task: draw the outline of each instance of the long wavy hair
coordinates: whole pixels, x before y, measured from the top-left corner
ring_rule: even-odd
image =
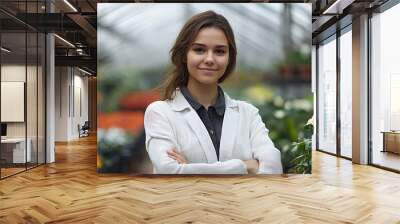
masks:
[[[233,71],[236,65],[237,50],[233,31],[229,23],[225,17],[212,11],[206,11],[195,15],[188,20],[181,30],[173,46],[170,51],[172,64],[172,67],[168,73],[166,79],[159,87],[162,93],[162,100],[169,100],[173,99],[173,94],[177,87],[187,86],[189,77],[189,73],[187,68],[186,59],[189,48],[197,36],[201,29],[207,28],[211,27],[221,29],[224,33],[228,41],[229,49],[229,58],[227,67],[222,77],[218,80],[218,84],[224,81]]]

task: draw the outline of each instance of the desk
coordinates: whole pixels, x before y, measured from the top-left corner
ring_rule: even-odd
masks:
[[[27,139],[28,144],[27,145],[26,155],[25,152],[25,138],[8,138],[4,139],[1,139],[2,151],[1,153],[3,158],[5,158],[7,162],[14,163],[25,163],[25,158],[27,158],[27,162],[31,162],[31,146],[32,142],[30,138]],[[11,153],[12,155],[12,161],[11,158]],[[2,155],[5,154],[4,156]]]
[[[398,131],[394,132],[391,131],[387,132],[382,132],[383,134],[383,152],[390,152],[398,154],[400,154],[400,132]]]

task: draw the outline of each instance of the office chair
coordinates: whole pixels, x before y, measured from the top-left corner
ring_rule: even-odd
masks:
[[[78,126],[79,134],[79,138],[82,137],[87,137],[89,135],[88,131],[89,133],[90,126],[89,121],[85,121],[84,125],[81,128],[79,124]]]

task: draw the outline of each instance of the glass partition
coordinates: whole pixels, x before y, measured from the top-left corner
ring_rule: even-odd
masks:
[[[30,146],[31,155],[30,162],[26,163],[28,168],[34,167],[38,165],[38,160],[39,156],[38,151],[38,115],[39,117],[38,110],[39,104],[38,100],[39,96],[38,80],[39,72],[39,33],[34,29],[27,28],[27,100],[27,139],[28,145],[27,150]],[[29,13],[41,13],[41,6],[37,0],[32,2],[27,2],[27,7],[26,11]],[[38,17],[34,17],[30,20],[35,23],[38,23]]]
[[[1,172],[2,178],[22,171],[26,169],[26,161],[30,162],[31,152],[28,147],[27,152],[26,129],[26,106],[25,102],[26,96],[26,76],[27,72],[26,59],[26,32],[2,32],[1,37],[1,44],[2,48],[1,53],[1,104],[0,108],[1,112],[1,120],[4,130],[2,134],[1,147],[1,162],[2,160]]]
[[[37,45],[38,37],[36,32],[28,32],[27,35],[27,96],[26,100],[27,106],[26,108],[27,112],[27,141],[28,145],[27,149],[31,151],[29,160],[27,164],[28,168],[32,167],[37,165],[37,151],[38,147],[37,140],[37,131],[38,123],[37,115],[38,117],[37,104],[37,97],[38,90],[37,86],[38,72],[37,64],[38,60],[37,53]]]
[[[327,152],[336,154],[336,84],[336,36],[331,36],[326,42],[319,45],[318,50],[318,95],[318,132],[318,149]]]
[[[45,61],[46,57],[45,46],[46,42],[44,33],[10,16],[0,12],[0,35],[1,55],[0,59],[1,103],[0,107],[1,115],[1,130],[0,159],[0,177],[1,179],[41,164],[45,163],[45,70]],[[19,1],[16,13],[43,13],[43,9],[44,1],[31,1],[33,2]],[[1,2],[0,6],[11,7],[14,3],[7,3]]]
[[[46,87],[45,82],[45,68],[46,62],[45,64],[46,57],[45,46],[46,42],[44,33],[38,33],[38,63],[37,68],[38,72],[37,79],[37,92],[38,96],[37,99],[38,103],[37,108],[37,115],[38,113],[37,121],[38,127],[37,142],[38,152],[37,161],[39,165],[45,163],[45,105],[45,96],[46,90],[45,92]]]

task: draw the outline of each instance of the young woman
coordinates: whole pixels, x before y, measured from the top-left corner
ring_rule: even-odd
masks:
[[[223,16],[211,11],[207,11],[191,17],[182,28],[171,51],[171,59],[174,66],[163,86],[164,94],[164,99],[150,104],[145,113],[146,148],[154,167],[154,172],[158,174],[272,174],[282,173],[280,151],[276,149],[268,136],[268,132],[256,108],[250,104],[245,102],[231,99],[221,88],[218,84],[222,82],[233,72],[236,62],[237,51],[233,32],[229,23]]]

